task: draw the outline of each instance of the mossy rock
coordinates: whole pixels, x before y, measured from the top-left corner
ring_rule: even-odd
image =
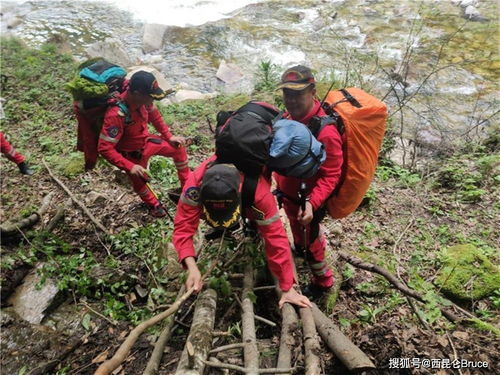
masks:
[[[64,176],[69,177],[73,177],[80,174],[84,173],[84,158],[82,153],[73,152],[66,157],[60,158],[58,164],[58,168]]]
[[[470,244],[452,246],[441,253],[442,268],[436,281],[444,293],[452,298],[463,300],[478,300],[492,295],[494,291],[500,289],[500,274],[497,266],[491,262],[482,250]]]

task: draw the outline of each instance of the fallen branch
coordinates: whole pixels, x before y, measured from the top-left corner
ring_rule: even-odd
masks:
[[[101,364],[94,375],[108,375],[116,369],[126,358],[132,347],[139,337],[145,330],[171,315],[175,313],[184,302],[190,297],[194,290],[194,287],[192,287],[178,299],[174,303],[169,309],[143,322],[133,329],[112,358]]]
[[[218,347],[210,351],[210,354],[214,354],[229,350],[242,348],[244,347],[244,343],[233,343],[235,344],[230,344]]]
[[[227,369],[237,371],[246,374],[251,374],[256,372],[253,371],[257,371],[256,374],[260,375],[261,374],[291,374],[296,370],[293,368],[280,368],[258,369],[254,370],[254,369],[249,370],[248,368],[240,367],[240,366],[223,363],[219,363],[203,360],[204,364],[208,366],[216,368]]]
[[[254,281],[252,262],[248,261],[245,267],[243,284],[242,299],[242,337],[244,345],[244,361],[246,369],[246,373],[250,375],[259,375],[259,353],[256,341],[255,320],[254,316],[253,303],[250,297],[253,289]]]
[[[323,340],[330,349],[351,372],[355,372],[375,368],[375,366],[368,357],[343,334],[333,323],[328,317],[324,315],[320,309],[313,302],[312,313],[317,329]]]
[[[65,214],[67,207],[69,207],[71,203],[71,199],[67,199],[69,200],[65,202],[65,204],[58,207],[54,216],[48,223],[45,229],[48,232],[52,232],[61,219],[65,216]]]
[[[293,306],[289,303],[285,303],[281,309],[282,317],[282,325],[278,358],[277,367],[280,368],[290,367],[292,362],[292,350],[297,344],[295,338],[294,333],[299,332],[299,323],[297,314]]]
[[[190,330],[185,347],[180,358],[175,375],[186,375],[203,374],[205,366],[204,361],[208,356],[212,343],[212,332],[214,327],[217,299],[217,294],[215,290],[211,289],[207,289],[200,296],[197,301]]]
[[[320,346],[314,320],[311,309],[302,307],[299,311],[302,323],[302,328],[304,340],[305,358],[305,375],[317,375],[321,373],[321,366],[320,359],[317,354],[320,352]]]
[[[170,338],[173,330],[172,329],[175,320],[173,314],[167,318],[167,322],[155,345],[151,356],[143,373],[143,375],[156,375],[158,371],[161,360],[166,344]],[[183,285],[179,291],[176,299],[179,299],[185,292],[185,285]]]
[[[379,266],[369,263],[364,262],[360,259],[340,251],[337,253],[340,257],[355,267],[379,274],[385,278],[400,291],[404,294],[413,298],[423,303],[426,302],[422,296],[417,292],[411,289],[406,286],[387,270]],[[454,323],[458,323],[462,320],[452,312],[446,309],[441,307],[440,310],[443,315],[450,321]]]
[[[72,342],[70,345],[66,346],[66,349],[59,353],[57,358],[48,362],[44,363],[38,367],[35,368],[28,372],[27,375],[42,375],[52,373],[55,368],[82,344],[85,340],[85,336]]]
[[[29,228],[36,224],[47,211],[50,205],[50,203],[54,195],[53,191],[44,197],[41,205],[39,209],[35,212],[29,216],[14,223],[7,223],[0,225],[0,232],[2,236],[11,236],[16,233],[20,230],[24,229]]]
[[[55,176],[47,164],[45,160],[42,159],[42,161],[49,174],[52,178],[71,198],[82,210],[98,228],[106,234],[109,234],[108,230],[93,216],[85,205],[79,200],[75,196],[66,186],[66,185]]]
[[[175,301],[169,309],[145,321],[140,324],[130,332],[126,340],[121,345],[113,357],[102,364],[93,375],[108,375],[112,372],[124,361],[134,344],[142,333],[151,326],[175,313],[180,307],[192,294],[194,290],[194,286],[188,290],[179,298]],[[202,277],[204,281],[216,267],[219,263],[215,260]],[[219,253],[223,243],[223,237],[220,242]],[[202,252],[198,252],[199,255]]]

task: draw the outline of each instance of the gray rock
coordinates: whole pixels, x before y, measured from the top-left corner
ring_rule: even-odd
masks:
[[[141,70],[144,71],[152,73],[154,75],[158,82],[158,84],[163,90],[167,91],[172,89],[173,85],[168,81],[167,80],[163,74],[156,69],[152,67],[145,65],[140,65],[136,66],[133,66],[129,68],[128,67],[127,79],[131,79],[129,78],[136,72]]]
[[[13,29],[19,25],[23,22],[23,19],[19,17],[15,16],[11,17],[9,17],[6,23],[7,28],[9,29]]]
[[[8,303],[12,306],[15,312],[23,319],[33,324],[40,324],[46,315],[61,302],[59,290],[54,280],[48,278],[40,288],[42,277],[35,271],[44,265],[40,263],[35,269],[28,274],[20,285],[9,299]]]
[[[165,32],[167,29],[167,25],[155,24],[146,24],[144,29],[143,40],[143,49],[144,53],[149,53],[153,51],[157,50],[161,48],[163,44],[163,39]]]
[[[217,71],[216,76],[217,78],[226,83],[231,84],[235,83],[243,79],[244,76],[240,67],[235,64],[231,63],[226,63],[226,61],[222,60]]]
[[[178,103],[188,100],[203,100],[213,98],[217,96],[217,93],[205,93],[205,94],[197,91],[191,90],[178,90],[171,102]]]
[[[474,6],[470,5],[465,9],[464,14],[466,19],[473,20],[478,20],[482,18],[479,12]]]
[[[127,51],[123,48],[123,44],[120,40],[113,38],[108,38],[103,41],[97,42],[89,46],[86,50],[87,55],[91,58],[98,57],[102,57],[107,60],[118,65],[122,66],[127,67],[132,65],[132,60]]]
[[[90,191],[87,195],[85,199],[86,203],[89,205],[94,205],[106,202],[108,199],[106,196],[98,192],[94,191]]]
[[[462,0],[460,3],[460,5],[462,8],[466,8],[470,6],[474,6],[477,5],[477,0]]]

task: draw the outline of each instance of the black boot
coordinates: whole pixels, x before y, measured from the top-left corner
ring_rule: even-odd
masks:
[[[22,162],[18,164],[18,167],[20,171],[23,175],[33,175],[34,171],[24,162]]]

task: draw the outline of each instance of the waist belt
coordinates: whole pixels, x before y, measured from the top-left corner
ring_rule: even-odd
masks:
[[[142,150],[135,150],[133,151],[120,151],[121,154],[126,158],[137,160],[139,160],[141,159],[143,154]]]

